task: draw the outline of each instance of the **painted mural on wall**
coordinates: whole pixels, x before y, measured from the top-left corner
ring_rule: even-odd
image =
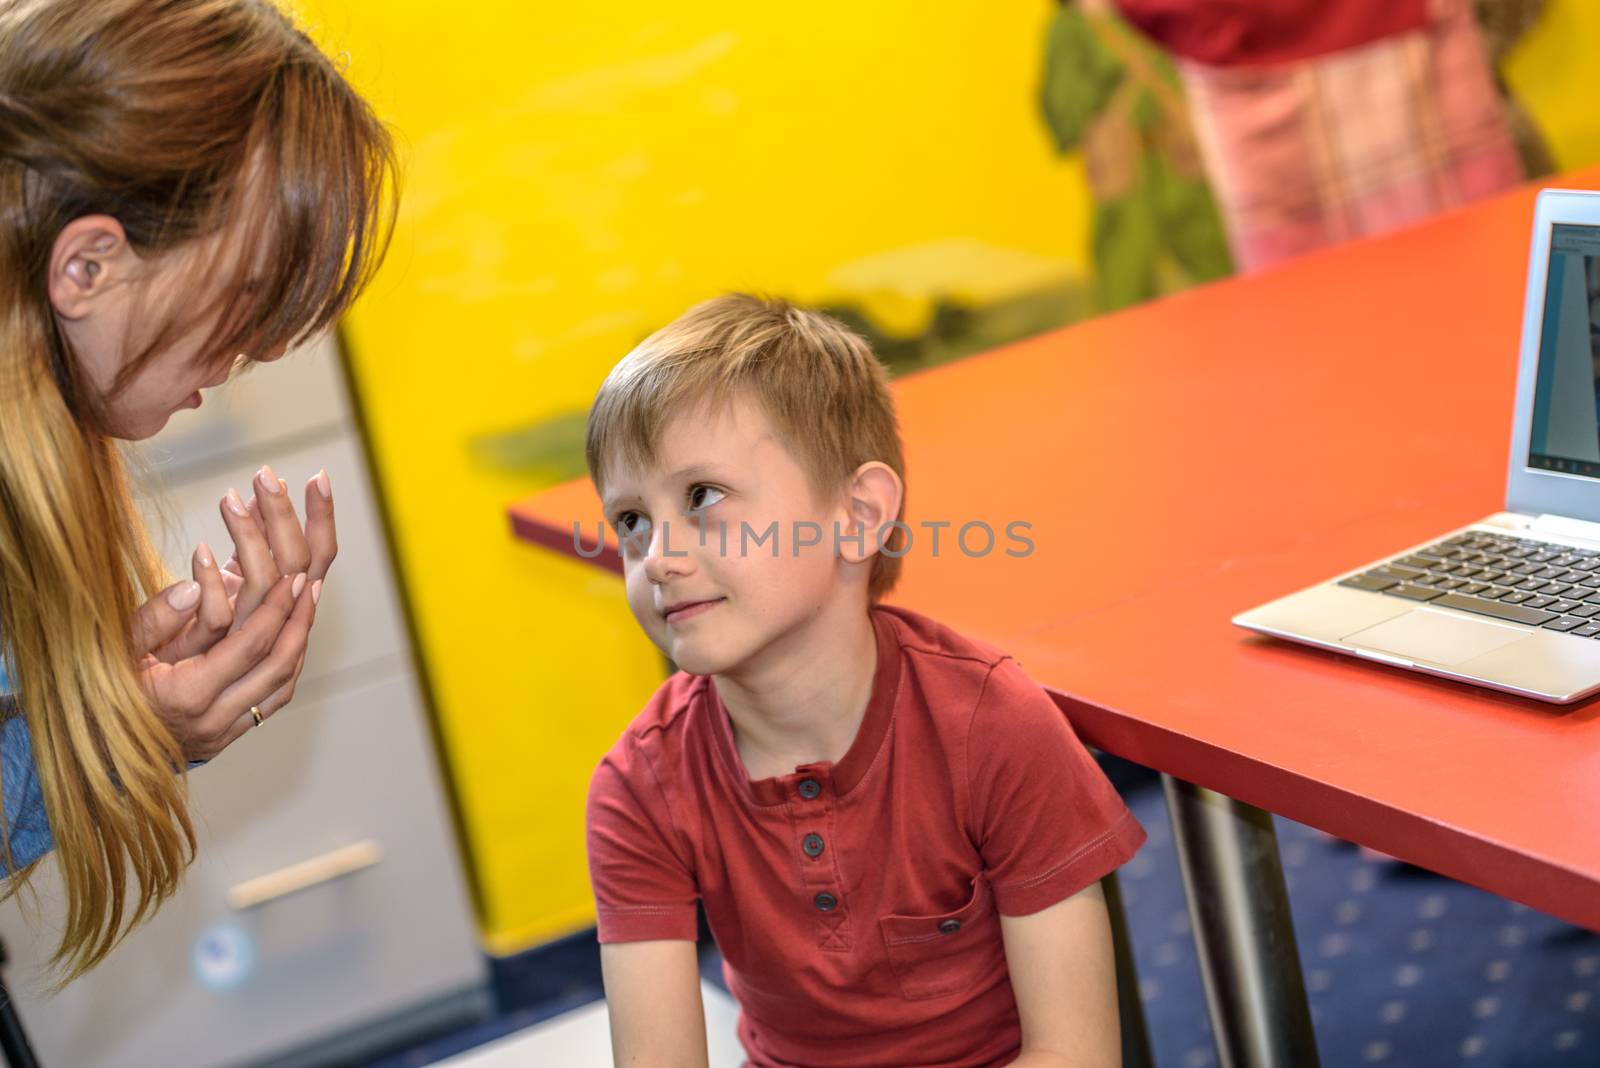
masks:
[[[1227,242],[1209,190],[1178,77],[1169,60],[1102,4],[1092,8],[1068,0],[1059,7],[1048,32],[1041,97],[1043,116],[1060,153],[1082,152],[1093,201],[1094,291],[1098,310],[1115,310],[1232,272]]]

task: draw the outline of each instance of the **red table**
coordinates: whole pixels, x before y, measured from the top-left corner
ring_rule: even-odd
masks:
[[[1059,699],[1084,741],[1202,789],[1168,793],[1175,808],[1245,835],[1259,833],[1260,815],[1228,798],[1290,817],[1600,931],[1600,703],[1555,707],[1253,636],[1229,624],[1237,612],[1501,509],[1534,186],[1387,237],[1350,244],[1255,276],[1227,281],[900,380],[895,389],[907,448],[909,519],[918,536],[893,599],[1011,651]],[[586,482],[535,495],[510,511],[519,534],[571,554],[575,519],[592,538],[601,511]],[[1032,555],[968,558],[950,544],[956,528],[971,520],[1031,523]],[[1274,850],[1253,859],[1221,853],[1211,876],[1282,882]],[[1599,168],[1546,184],[1600,188]],[[950,521],[935,557],[921,521]],[[1224,910],[1271,907],[1250,895],[1209,904]],[[1301,1011],[1259,1004],[1242,1012]]]

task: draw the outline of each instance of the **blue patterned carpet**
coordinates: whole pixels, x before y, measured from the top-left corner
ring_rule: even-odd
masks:
[[[1327,1068],[1373,1064],[1430,1068],[1461,1065],[1588,1068],[1600,1065],[1600,937],[1520,905],[1360,849],[1290,820],[1275,820],[1322,1064]],[[1165,802],[1158,782],[1147,776],[1118,775],[1126,799],[1149,833],[1150,842],[1122,872],[1121,882],[1155,1059],[1160,1068],[1207,1068],[1217,1063],[1204,1015],[1203,995]]]

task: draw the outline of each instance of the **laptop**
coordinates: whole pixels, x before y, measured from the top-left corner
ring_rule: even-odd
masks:
[[[1412,670],[1555,703],[1573,702],[1600,691],[1600,193],[1545,189],[1537,198],[1529,266],[1504,511],[1239,615],[1232,622],[1253,631]]]

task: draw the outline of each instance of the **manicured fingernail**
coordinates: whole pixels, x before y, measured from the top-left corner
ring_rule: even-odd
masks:
[[[196,560],[202,568],[207,569],[214,567],[214,559],[208,546],[204,542],[200,542],[196,550]]]
[[[324,468],[314,478],[318,490],[325,499],[331,499],[331,486],[328,474]]]
[[[235,490],[230,488],[225,499],[226,505],[231,512],[237,516],[242,517],[248,517],[248,512],[243,502]]]
[[[292,594],[295,598],[299,597],[306,583],[306,574],[300,573],[294,578],[292,589]]]
[[[318,580],[312,584],[311,593],[314,605],[319,603],[323,584],[323,580]]]
[[[186,611],[194,607],[199,601],[201,592],[199,584],[193,581],[187,581],[173,588],[168,594],[168,600],[171,607],[178,611]]]
[[[274,494],[282,493],[279,481],[269,465],[263,465],[256,474],[256,481],[264,491]]]

